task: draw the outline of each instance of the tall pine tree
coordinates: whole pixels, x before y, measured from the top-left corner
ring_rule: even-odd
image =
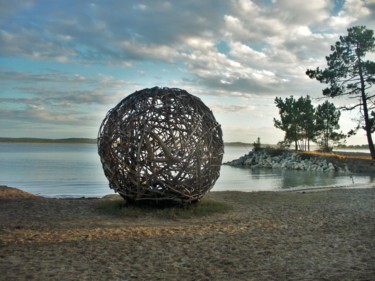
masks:
[[[343,108],[347,110],[359,109],[360,115],[363,119],[363,128],[366,132],[367,139],[372,159],[375,159],[375,149],[372,134],[375,130],[375,93],[368,91],[375,82],[375,63],[365,59],[366,53],[375,51],[375,43],[374,32],[363,26],[356,26],[348,29],[348,36],[340,36],[339,40],[331,48],[332,53],[326,57],[327,67],[323,71],[319,68],[312,70],[307,70],[306,73],[310,78],[318,80],[319,82],[329,84],[329,86],[323,90],[323,95],[331,97],[346,96],[353,99],[357,99],[357,103],[352,106]]]

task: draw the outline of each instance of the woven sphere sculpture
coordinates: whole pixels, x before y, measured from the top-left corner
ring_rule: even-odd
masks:
[[[200,200],[214,185],[220,174],[220,169],[224,151],[221,128],[210,109],[198,98],[181,89],[173,88],[160,88],[156,87],[135,92],[125,98],[115,107],[108,112],[100,127],[98,135],[98,150],[105,175],[109,182],[109,186],[121,195],[125,200],[134,201],[158,201],[165,200],[183,203],[189,203]]]

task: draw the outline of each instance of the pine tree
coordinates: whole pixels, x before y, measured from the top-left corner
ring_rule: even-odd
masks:
[[[371,134],[375,131],[375,94],[369,91],[370,87],[375,83],[375,63],[365,59],[366,53],[375,51],[375,40],[373,30],[366,29],[366,26],[356,26],[348,29],[348,36],[340,36],[340,40],[335,43],[331,48],[332,53],[326,57],[327,65],[326,69],[307,70],[306,73],[310,78],[319,80],[319,82],[329,84],[329,86],[323,90],[323,95],[331,97],[346,96],[352,99],[357,99],[358,103],[350,107],[345,107],[346,110],[352,110],[358,108],[363,121],[363,128],[366,132],[367,139],[372,159],[375,159],[375,149]]]
[[[335,132],[340,128],[339,123],[340,115],[341,115],[340,111],[336,108],[334,104],[326,101],[317,107],[315,116],[316,120],[315,128],[316,130],[316,140],[320,145],[321,149],[324,151],[331,151],[335,143],[340,141],[342,139],[346,136],[341,133]]]

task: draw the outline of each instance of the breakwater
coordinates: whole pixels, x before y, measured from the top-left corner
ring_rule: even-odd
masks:
[[[314,155],[306,153],[274,149],[262,149],[258,150],[253,150],[241,157],[224,163],[223,165],[255,169],[256,168],[281,169],[301,170],[322,172],[324,173],[328,172],[349,173],[351,172],[346,163],[335,157],[326,157]]]

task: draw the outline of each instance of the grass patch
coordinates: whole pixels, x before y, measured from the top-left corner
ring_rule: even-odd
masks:
[[[225,213],[232,210],[232,206],[224,202],[214,200],[208,198],[204,198],[199,202],[186,206],[177,205],[165,207],[158,207],[142,204],[128,204],[121,198],[108,200],[103,199],[97,204],[97,208],[102,212],[108,214],[122,217],[133,218],[152,217],[164,219],[184,219],[207,216],[218,213]]]

